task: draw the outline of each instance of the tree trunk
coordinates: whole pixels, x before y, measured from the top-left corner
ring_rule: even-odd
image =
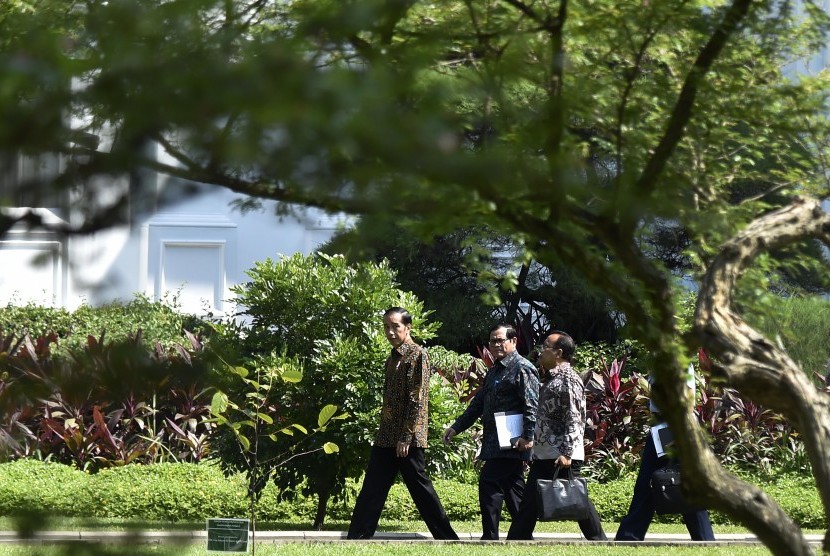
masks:
[[[517,281],[516,291],[510,295],[510,300],[506,308],[505,318],[505,322],[511,324],[516,324],[519,307],[522,300],[522,295],[529,272],[530,263],[526,263],[522,265]]]
[[[818,238],[830,247],[830,218],[815,199],[800,199],[790,206],[767,214],[753,221],[746,229],[724,245],[710,266],[701,286],[696,313],[695,333],[701,343],[715,355],[714,369],[743,394],[788,418],[802,435],[825,512],[826,518],[830,519],[830,398],[815,386],[799,366],[784,352],[745,322],[734,308],[732,294],[741,275],[759,254],[805,239]],[[703,474],[708,475],[713,489],[706,497],[717,507],[745,522],[775,554],[813,554],[797,525],[758,488],[741,481],[721,470],[707,450],[707,457],[699,460],[692,475],[690,488],[699,491],[705,481]],[[830,535],[825,535],[823,551],[830,551]],[[699,444],[702,434],[695,434],[695,444]],[[685,429],[691,432],[693,423],[688,423]]]

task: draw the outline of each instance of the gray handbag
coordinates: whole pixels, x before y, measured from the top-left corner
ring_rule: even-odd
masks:
[[[542,479],[536,480],[538,521],[577,521],[589,517],[589,503],[586,480],[582,477],[574,478],[572,471],[569,467],[569,478]],[[560,467],[556,466],[553,477],[558,477]]]

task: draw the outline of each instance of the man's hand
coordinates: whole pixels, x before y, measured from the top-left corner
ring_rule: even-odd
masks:
[[[396,453],[397,457],[401,457],[402,458],[407,457],[410,448],[410,444],[405,442],[397,442],[396,449]]]
[[[572,460],[568,457],[563,455],[561,455],[556,459],[556,464],[565,469],[569,468],[571,465]]]
[[[520,452],[531,450],[534,444],[532,440],[527,440],[520,436],[513,447]]]
[[[448,427],[444,432],[443,437],[443,441],[446,445],[450,443],[452,439],[457,433],[452,427]]]

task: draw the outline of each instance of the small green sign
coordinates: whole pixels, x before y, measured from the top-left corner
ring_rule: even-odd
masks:
[[[247,553],[248,549],[249,519],[211,518],[207,520],[207,550],[215,552],[224,552]]]

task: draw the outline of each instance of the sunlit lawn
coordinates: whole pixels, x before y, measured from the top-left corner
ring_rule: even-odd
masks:
[[[760,546],[739,546],[735,545],[698,547],[690,546],[638,546],[634,547],[606,546],[596,544],[544,545],[526,545],[518,549],[517,545],[464,543],[434,544],[426,542],[404,543],[338,543],[261,544],[257,546],[256,555],[263,556],[457,556],[461,553],[465,556],[514,556],[518,553],[524,556],[548,556],[556,552],[562,552],[570,556],[634,555],[641,556],[661,556],[669,553],[673,556],[688,556],[702,554],[720,556],[760,556],[769,554],[768,550]],[[205,546],[192,545],[168,547],[162,546],[139,547],[135,546],[100,546],[75,544],[60,546],[0,546],[0,556],[112,556],[126,554],[133,556],[190,556],[218,554],[214,552],[207,553]]]
[[[75,531],[92,530],[111,530],[115,531],[134,530],[202,530],[206,527],[204,522],[171,523],[167,522],[145,522],[121,519],[91,519],[58,517],[37,522],[36,528],[43,530]],[[426,532],[427,528],[423,522],[417,520],[409,521],[397,521],[381,520],[378,531],[409,532]],[[311,530],[309,521],[257,522],[257,529],[265,531],[307,531]],[[539,522],[535,531],[545,533],[580,533],[576,522]],[[649,533],[686,533],[685,527],[678,523],[652,523]],[[481,524],[477,521],[453,521],[452,526],[460,533],[476,533],[481,531]],[[750,534],[746,528],[731,525],[714,525],[715,534]],[[345,531],[348,527],[348,522],[336,520],[328,520],[322,529],[328,531]],[[0,530],[18,530],[15,519],[0,516]],[[603,522],[606,533],[616,531],[618,524],[613,522]],[[824,534],[823,530],[805,530],[804,534]],[[501,529],[503,535],[507,530],[510,522],[502,522]]]
[[[575,541],[558,544],[502,543],[480,543],[476,541],[464,541],[460,543],[434,543],[426,541],[362,542],[304,542],[277,544],[269,540],[257,543],[256,555],[263,556],[459,556],[459,551],[465,556],[548,556],[553,552],[565,552],[568,556],[595,555],[624,555],[655,556],[669,553],[680,556],[698,554],[723,556],[766,555],[770,552],[761,545],[742,545],[737,543],[700,546],[650,546],[646,544],[634,546],[616,546]],[[9,545],[0,544],[0,556],[112,556],[126,554],[138,556],[189,556],[218,554],[207,550],[202,542],[182,544],[97,545],[88,543]],[[39,524],[42,529],[66,531],[99,530],[125,531],[130,530],[204,530],[204,523],[183,523],[140,522],[112,519],[89,520],[62,518],[53,518]],[[427,531],[425,525],[419,521],[381,521],[380,531],[417,532]],[[551,533],[579,533],[578,525],[568,522],[538,523],[537,531]],[[307,522],[259,523],[258,530],[311,530]],[[650,527],[650,533],[686,533],[683,524],[655,524]],[[471,521],[457,521],[452,524],[459,533],[476,533],[480,531],[480,523]],[[715,534],[747,533],[746,529],[734,526],[715,526]],[[324,529],[331,531],[344,531],[349,524],[341,521],[329,521]],[[11,518],[0,518],[0,530],[15,530],[17,524]],[[611,537],[617,527],[617,523],[604,523],[605,530]],[[502,523],[502,533],[506,532],[509,523]],[[805,533],[824,533],[821,531],[805,531]]]

